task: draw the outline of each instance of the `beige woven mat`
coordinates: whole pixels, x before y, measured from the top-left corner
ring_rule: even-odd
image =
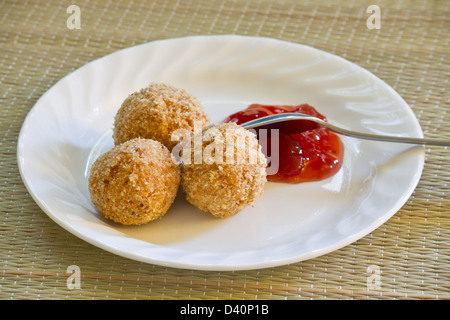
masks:
[[[212,272],[175,269],[145,264],[111,254],[84,242],[58,226],[40,210],[27,192],[20,178],[16,158],[17,139],[23,120],[38,98],[65,75],[90,61],[120,49],[158,39],[201,34],[236,34],[271,37],[309,45],[341,56],[366,68],[388,83],[409,103],[428,137],[440,136],[450,138],[449,85],[449,42],[450,26],[449,1],[376,1],[381,13],[380,29],[367,29],[367,8],[374,3],[359,1],[268,1],[264,0],[118,1],[72,1],[2,1],[0,9],[0,109],[1,115],[0,152],[0,299],[339,299],[450,299],[450,173],[449,149],[434,147],[427,148],[426,164],[421,181],[410,199],[388,222],[358,241],[332,253],[310,260],[285,266],[251,271],[227,272]],[[71,4],[77,4],[82,12],[80,29],[68,29],[66,8]],[[81,273],[81,286],[70,289],[67,284],[67,266],[78,265]],[[378,282],[368,286],[370,275],[378,275]]]

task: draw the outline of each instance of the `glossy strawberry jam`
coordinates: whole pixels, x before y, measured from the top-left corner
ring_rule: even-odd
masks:
[[[275,182],[296,183],[322,180],[332,176],[339,171],[342,166],[344,147],[338,135],[313,122],[304,120],[294,120],[260,127],[255,130],[260,143],[264,146],[263,150],[269,161],[268,166],[270,166],[271,156],[275,153],[271,149],[275,145],[278,149],[278,170],[272,174],[268,174],[267,179]],[[303,104],[296,106],[278,106],[253,104],[245,109],[227,117],[223,122],[233,122],[240,124],[265,116],[279,113],[294,112],[302,113],[314,116],[326,121],[326,117],[318,112],[315,108],[307,104]],[[278,129],[278,135],[273,134],[271,129]],[[262,135],[260,129],[266,129],[267,134]],[[279,139],[273,142],[272,139]]]

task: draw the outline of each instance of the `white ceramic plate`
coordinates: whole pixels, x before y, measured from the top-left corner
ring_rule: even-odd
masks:
[[[39,99],[25,120],[18,142],[18,162],[23,181],[36,202],[56,223],[87,242],[116,254],[140,261],[166,266],[207,270],[236,270],[268,267],[292,263],[322,255],[352,243],[381,225],[400,209],[410,196],[419,180],[424,162],[424,151],[422,147],[343,138],[345,151],[343,167],[335,176],[324,181],[295,185],[268,183],[263,196],[256,204],[225,220],[214,218],[188,204],[180,193],[174,204],[161,220],[137,227],[126,227],[104,220],[89,201],[88,180],[90,166],[97,156],[113,146],[111,134],[114,115],[127,95],[155,81],[162,81],[188,90],[200,99],[213,122],[220,122],[228,115],[252,103],[291,104],[309,103],[326,115],[331,122],[353,130],[392,135],[422,137],[422,131],[411,109],[393,89],[369,72],[341,58],[310,47],[272,39],[237,36],[196,36],[157,41],[119,51],[90,63],[63,78]]]

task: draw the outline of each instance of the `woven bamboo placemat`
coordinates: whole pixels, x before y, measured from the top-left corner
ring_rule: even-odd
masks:
[[[445,0],[416,2],[394,1],[377,1],[381,16],[380,29],[369,29],[367,8],[373,3],[360,1],[268,1],[264,0],[144,1],[73,1],[2,1],[0,15],[0,152],[0,299],[450,299],[450,173],[449,149],[427,147],[425,168],[419,184],[410,199],[390,220],[373,232],[352,244],[324,256],[290,265],[251,271],[221,272],[184,270],[145,264],[114,255],[86,243],[58,226],[40,210],[25,189],[19,174],[16,156],[17,137],[26,115],[41,95],[66,74],[95,59],[120,49],[154,40],[201,34],[235,34],[270,37],[309,45],[341,56],[369,70],[392,86],[410,105],[422,126],[425,136],[450,138],[449,85],[449,2]],[[72,3],[80,7],[80,29],[66,21],[72,15],[66,11]],[[68,267],[75,265],[80,269],[81,286],[70,287],[67,280],[72,271]]]

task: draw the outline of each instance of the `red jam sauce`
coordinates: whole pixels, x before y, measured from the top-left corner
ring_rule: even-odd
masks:
[[[286,121],[288,122],[279,123],[258,127],[256,131],[260,144],[267,146],[265,152],[270,162],[271,148],[271,129],[279,129],[279,148],[278,152],[279,158],[278,171],[267,176],[268,181],[290,183],[296,183],[323,180],[337,173],[341,167],[343,159],[344,147],[339,137],[334,133],[311,121],[299,120]],[[326,117],[321,114],[313,107],[307,104],[303,104],[296,106],[277,106],[253,104],[245,109],[227,117],[223,122],[233,122],[240,124],[265,116],[279,113],[294,112],[302,113],[314,116],[326,121]],[[258,133],[259,129],[267,129],[266,142]]]

